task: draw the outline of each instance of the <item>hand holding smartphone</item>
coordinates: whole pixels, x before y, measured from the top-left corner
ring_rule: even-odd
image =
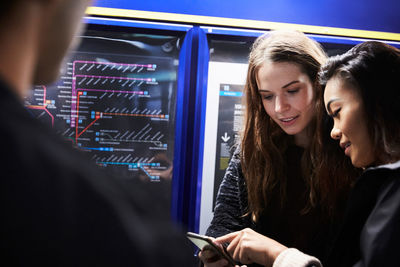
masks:
[[[204,235],[200,235],[195,233],[189,232],[187,232],[187,236],[189,240],[190,240],[201,250],[205,249],[209,249],[213,251],[220,256],[228,261],[231,266],[235,266],[236,264],[235,262],[226,250],[226,248],[224,247],[217,246],[217,245],[213,243],[212,238],[209,237]]]

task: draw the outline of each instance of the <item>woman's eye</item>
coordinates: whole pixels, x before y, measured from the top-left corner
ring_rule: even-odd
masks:
[[[338,117],[339,113],[341,110],[341,108],[339,108],[333,112],[331,116],[333,118],[334,118]]]
[[[287,91],[288,93],[293,94],[297,93],[299,90],[299,88],[295,88],[297,89],[292,89]]]
[[[271,100],[273,96],[271,95],[265,95],[264,94],[263,99],[267,100]]]

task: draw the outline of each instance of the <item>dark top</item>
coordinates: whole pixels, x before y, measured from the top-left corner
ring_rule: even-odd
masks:
[[[321,262],[326,266],[338,267],[343,266],[371,267],[380,266],[400,266],[399,259],[400,221],[400,160],[396,163],[367,169],[360,177],[357,181],[350,195],[344,219],[343,225],[335,241],[327,262]]]
[[[0,138],[2,157],[0,165],[1,169],[1,209],[0,239],[1,249],[0,261],[10,266],[161,266],[192,266],[192,248],[182,233],[171,224],[166,216],[159,216],[148,211],[154,211],[152,203],[157,202],[157,192],[140,182],[122,185],[116,178],[107,176],[104,171],[88,160],[86,156],[31,116],[19,100],[5,84],[0,81]]]
[[[312,210],[306,214],[303,211],[307,204],[308,190],[301,168],[301,159],[303,152],[302,148],[295,146],[290,146],[285,154],[285,160],[287,175],[287,193],[286,200],[281,206],[281,201],[280,192],[276,191],[272,193],[269,205],[261,216],[257,223],[253,222],[249,216],[243,216],[247,211],[247,191],[244,177],[241,168],[239,147],[234,153],[219,189],[214,212],[214,216],[206,234],[215,237],[243,229],[248,227],[281,243],[289,247],[295,247],[311,255],[315,255],[323,260],[325,254],[326,242],[331,231],[331,225],[323,220],[321,215],[317,209]]]

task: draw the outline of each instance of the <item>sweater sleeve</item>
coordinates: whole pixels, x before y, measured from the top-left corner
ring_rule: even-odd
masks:
[[[209,227],[206,232],[207,235],[214,237],[218,237],[250,226],[249,216],[244,217],[247,207],[247,192],[243,175],[240,163],[240,147],[238,146],[231,159],[222,181],[217,195],[213,218]]]
[[[275,260],[272,267],[322,267],[322,265],[318,259],[312,256],[305,254],[298,250],[294,248],[289,248],[281,252]]]

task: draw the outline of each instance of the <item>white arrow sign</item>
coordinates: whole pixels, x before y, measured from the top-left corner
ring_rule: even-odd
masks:
[[[224,136],[221,136],[222,140],[225,142],[227,142],[230,138],[231,137],[227,135],[227,132],[225,132]]]

